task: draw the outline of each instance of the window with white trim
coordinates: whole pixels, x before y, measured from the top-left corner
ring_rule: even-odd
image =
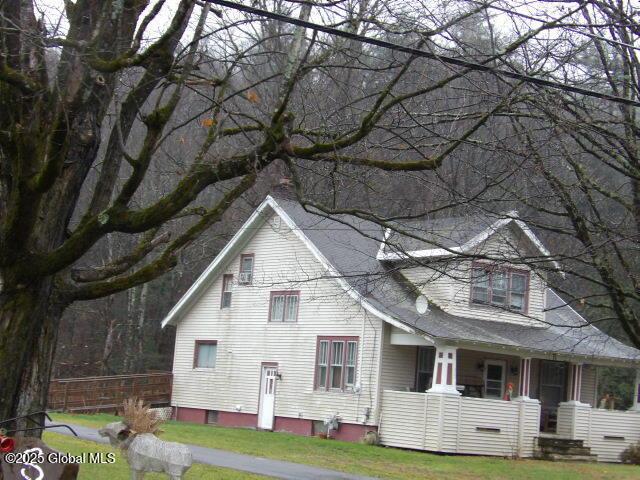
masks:
[[[525,271],[499,268],[488,265],[483,265],[475,264],[472,269],[471,284],[471,302],[475,304],[491,305],[520,312],[525,312],[527,308],[527,299],[529,283],[529,272]]]
[[[299,291],[271,291],[269,321],[272,322],[296,322],[298,318],[299,299],[300,295]]]
[[[228,308],[231,306],[232,296],[233,276],[234,275],[230,274],[223,275],[222,287],[221,308]]]
[[[327,390],[352,390],[356,384],[358,344],[358,337],[318,337],[316,364],[316,379],[315,383],[316,389]]]

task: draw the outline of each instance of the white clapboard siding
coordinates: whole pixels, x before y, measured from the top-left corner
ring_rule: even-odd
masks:
[[[457,451],[467,453],[489,455],[515,456],[518,452],[519,403],[496,400],[469,398],[463,398],[461,402],[461,411]]]
[[[421,393],[393,391],[388,390],[383,392],[381,409],[382,413],[379,428],[380,439],[383,445],[403,448],[418,449],[424,449],[426,421],[426,395]]]
[[[451,301],[452,297],[455,280],[448,275],[445,267],[444,272],[436,269],[421,265],[418,265],[402,269],[401,273],[410,283],[418,287],[427,298],[441,308],[446,309]]]
[[[382,445],[453,453],[532,457],[534,452],[535,439],[539,434],[540,404],[534,401],[523,402],[482,399],[443,394],[402,392],[385,390],[382,396],[381,422],[380,427]]]
[[[414,387],[415,381],[415,372],[417,357],[417,350],[416,346],[394,345],[390,344],[390,335],[393,327],[385,323],[384,332],[384,340],[382,353],[380,385],[381,390],[393,390],[406,391]]]
[[[621,453],[629,446],[640,441],[640,412],[634,411],[614,411],[592,408],[586,405],[561,404],[558,410],[558,433],[568,438],[583,440],[585,445],[591,448],[591,453],[597,455],[598,461],[613,462],[619,462]]]
[[[424,444],[426,450],[435,451],[440,451],[442,448],[442,437],[439,432],[441,432],[443,428],[442,414],[445,407],[445,395],[440,395],[422,394],[425,395],[427,404],[426,409],[426,426]]]
[[[640,413],[636,412],[628,412],[610,411],[598,409],[591,409],[590,424],[591,422],[587,445],[591,447],[591,452],[597,455],[599,461],[614,462],[620,462],[620,455],[629,445],[634,444],[640,441]]]
[[[321,420],[338,413],[344,422],[371,423],[376,416],[375,412],[380,344],[382,337],[382,321],[367,313],[333,280],[327,277],[321,265],[301,241],[288,229],[272,219],[259,229],[242,251],[255,255],[254,278],[253,285],[234,285],[231,308],[220,309],[222,276],[215,280],[177,325],[172,404],[176,406],[256,414],[258,409],[261,362],[277,362],[282,377],[276,388],[275,415],[280,416]],[[314,390],[314,382],[317,336],[360,336],[357,366],[357,381],[361,386],[360,392],[323,392]],[[269,296],[271,290],[300,290],[298,323],[268,323]],[[218,340],[216,368],[200,370],[193,368],[195,340]],[[227,265],[225,272],[238,276],[239,262],[239,256]]]

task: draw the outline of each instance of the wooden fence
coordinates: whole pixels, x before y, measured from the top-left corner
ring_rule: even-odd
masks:
[[[126,398],[136,397],[153,406],[166,406],[170,404],[172,380],[172,374],[167,372],[158,373],[106,376],[79,378],[55,379],[51,381],[48,400],[48,410],[77,411],[89,411],[112,410],[118,409]]]

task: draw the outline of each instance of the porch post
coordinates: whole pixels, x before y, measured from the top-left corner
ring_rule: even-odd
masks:
[[[568,397],[568,402],[580,403],[581,393],[582,375],[583,363],[570,363],[570,377]]]
[[[433,393],[448,393],[460,395],[456,388],[457,368],[456,369],[457,357],[457,347],[445,345],[436,345],[434,373],[433,378],[432,387],[427,391]]]
[[[519,384],[518,388],[519,388],[518,398],[525,400],[529,399],[530,387],[531,360],[530,357],[524,357],[520,359],[519,376],[518,380]]]
[[[633,405],[631,409],[640,412],[640,369],[636,369],[636,374],[633,393],[634,393],[633,398]]]

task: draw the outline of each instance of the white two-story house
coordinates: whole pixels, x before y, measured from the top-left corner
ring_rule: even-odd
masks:
[[[376,431],[383,445],[442,452],[512,456],[533,456],[540,451],[541,437],[552,436],[604,461],[618,461],[619,452],[640,438],[639,386],[636,380],[634,409],[626,412],[597,409],[596,372],[599,365],[640,368],[640,352],[613,339],[591,325],[546,286],[545,276],[520,265],[515,258],[549,256],[543,245],[515,214],[498,219],[476,217],[425,221],[400,226],[391,233],[376,224],[349,216],[328,217],[306,210],[293,200],[267,197],[163,321],[177,327],[172,402],[177,420],[248,427],[310,435],[325,430],[328,418],[338,425],[329,434],[338,439],[357,440],[369,431]]]

